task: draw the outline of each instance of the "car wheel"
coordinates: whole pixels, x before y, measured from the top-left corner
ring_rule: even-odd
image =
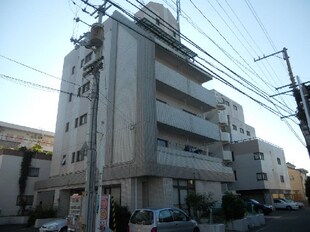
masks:
[[[195,227],[197,228],[194,228],[193,232],[200,232],[199,228]]]
[[[60,232],[67,232],[67,227],[65,227],[61,229]]]
[[[291,206],[287,206],[286,209],[291,210],[292,210],[292,207]]]

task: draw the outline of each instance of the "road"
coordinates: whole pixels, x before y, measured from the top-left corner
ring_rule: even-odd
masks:
[[[310,207],[306,207],[304,208],[296,211],[278,210],[265,217],[266,221],[266,223],[264,226],[257,228],[251,230],[251,232],[306,232],[310,232]]]
[[[306,207],[296,211],[278,210],[265,217],[266,223],[264,226],[252,229],[248,232],[310,232],[310,207]],[[26,227],[23,225],[0,225],[0,232],[38,232],[38,229]]]

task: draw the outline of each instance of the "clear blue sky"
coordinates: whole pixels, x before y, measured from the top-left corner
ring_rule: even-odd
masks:
[[[190,0],[181,0],[181,8],[183,12],[181,18],[181,32],[192,40],[213,56],[243,77],[269,94],[278,93],[273,89],[290,83],[285,63],[281,57],[271,57],[266,60],[254,63],[253,59],[259,56],[267,55],[283,48],[287,46],[294,75],[299,75],[303,82],[310,80],[309,65],[310,39],[310,0],[262,0],[258,1],[250,0],[191,0],[202,11],[200,12],[194,7]],[[59,90],[60,82],[57,78],[53,78],[32,70],[1,57],[5,56],[37,69],[41,70],[56,77],[61,78],[63,61],[65,55],[75,47],[70,41],[71,36],[76,38],[88,30],[88,27],[81,23],[76,24],[72,18],[79,17],[90,24],[96,21],[83,12],[69,0],[34,0],[28,1],[2,0],[0,4],[0,74],[54,88]],[[40,88],[36,89],[0,78],[0,104],[1,108],[0,121],[51,131],[55,131],[55,126],[57,113],[58,93],[44,91]],[[282,120],[254,102],[230,88],[215,80],[205,86],[209,88],[214,88],[232,99],[237,101],[243,106],[246,122],[256,128],[257,136],[283,148],[287,162],[291,162],[299,168],[304,168],[310,171],[310,164],[309,157],[305,148]],[[293,112],[296,106],[293,97],[285,94],[283,98],[277,97],[280,101],[284,100]],[[257,14],[274,45],[272,47],[252,13]],[[256,99],[262,101],[259,97],[223,75],[223,77]],[[165,5],[175,15],[173,0],[156,0]],[[185,19],[186,15],[204,32],[200,33]],[[136,9],[123,1],[117,1],[132,12],[136,12]],[[298,126],[289,120],[296,133],[304,140]],[[79,6],[85,7],[80,0],[74,0]],[[206,59],[222,69],[219,65],[206,56]],[[229,54],[235,62],[230,61],[224,53]],[[247,1],[252,5],[254,12],[250,10]],[[88,2],[103,3],[98,0]],[[110,13],[116,8],[110,8]],[[138,5],[137,1],[131,1]],[[86,9],[92,12],[91,8]]]

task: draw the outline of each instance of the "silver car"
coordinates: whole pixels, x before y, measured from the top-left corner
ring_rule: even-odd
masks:
[[[57,219],[53,220],[44,224],[40,227],[39,232],[63,232],[67,231],[67,219]]]
[[[150,209],[146,208],[144,209],[138,209],[133,212],[130,218],[128,226],[128,232],[174,232],[172,231],[179,232],[199,232],[199,228],[197,222],[193,220],[183,211],[177,208],[166,208]]]

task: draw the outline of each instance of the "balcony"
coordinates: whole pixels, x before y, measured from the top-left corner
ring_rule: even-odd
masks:
[[[227,143],[231,142],[230,137],[230,133],[228,132],[220,132],[221,141],[225,142],[229,142]]]
[[[190,114],[179,109],[177,109],[161,102],[157,101],[156,103],[157,117],[158,122],[173,128],[177,131],[181,131],[195,135],[201,136],[212,141],[216,140],[220,140],[220,134],[218,125],[199,117]]]
[[[205,112],[215,109],[216,105],[216,100],[214,94],[200,85],[194,82],[175,71],[160,63],[156,61],[156,70],[157,90],[173,95],[173,97],[178,99],[183,102],[186,98],[187,103],[195,107],[200,108]]]
[[[219,123],[222,124],[228,125],[227,113],[226,115],[226,113],[222,111],[218,111]]]
[[[232,152],[230,151],[225,151],[224,149],[223,154],[223,159],[224,161],[228,161],[232,162]]]
[[[157,146],[157,162],[160,164],[178,167],[194,168],[200,170],[215,172],[232,173],[232,169],[228,167],[223,166],[222,159],[217,158],[199,154],[174,149],[161,146]]]

